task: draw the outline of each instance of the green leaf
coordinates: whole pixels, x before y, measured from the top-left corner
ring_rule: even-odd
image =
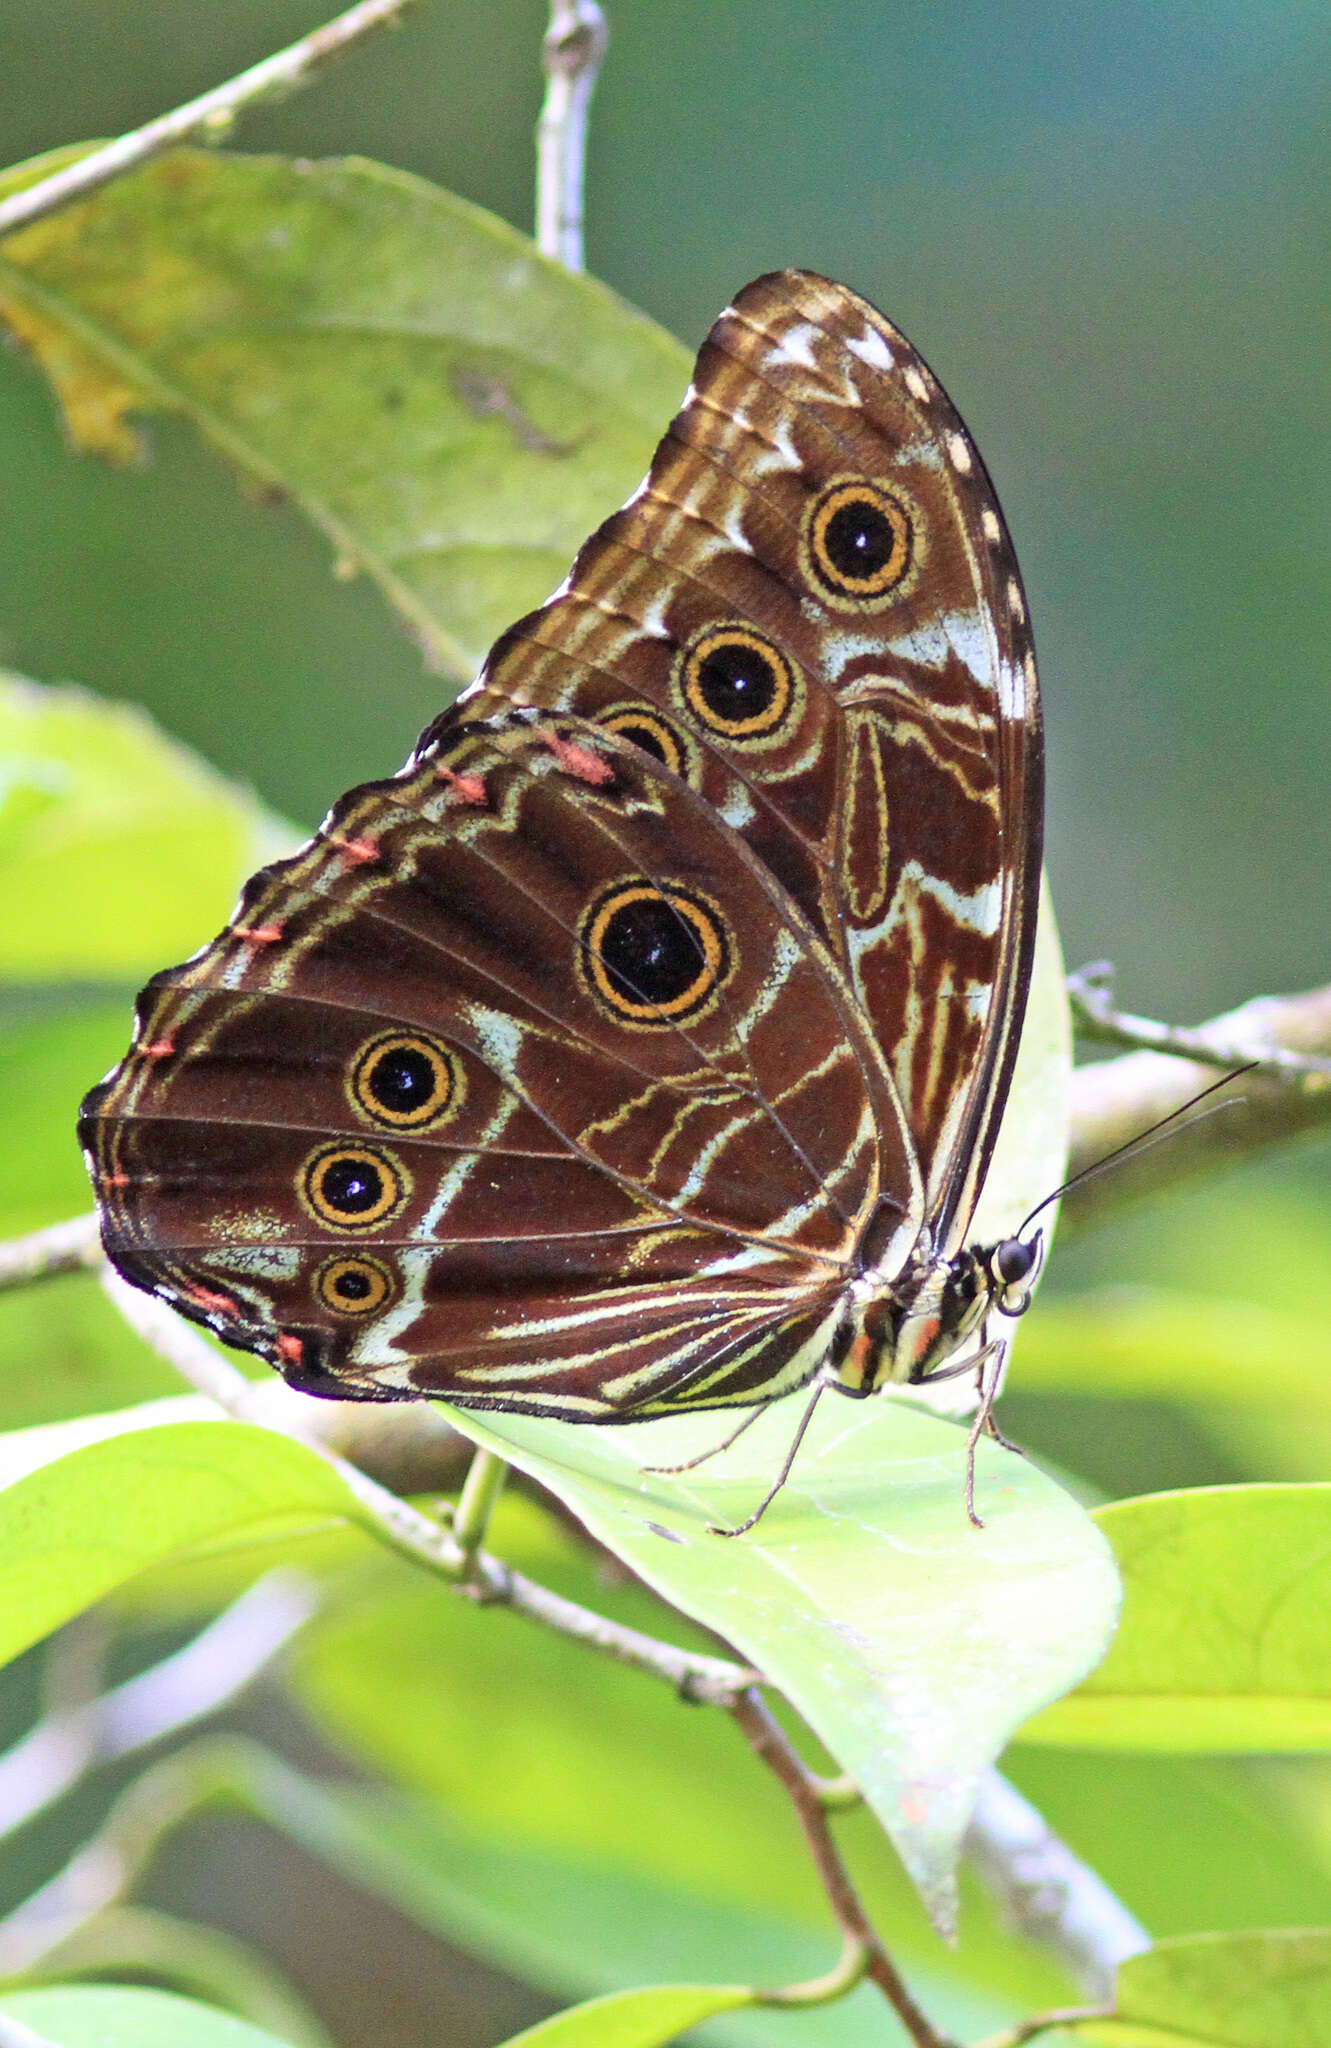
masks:
[[[0,1661],[6,1661],[139,1571],[203,1543],[285,1533],[338,1521],[365,1522],[366,1516],[336,1471],[305,1446],[270,1431],[220,1420],[133,1427],[25,1472],[47,1432],[18,1433],[0,1440],[0,1473],[12,1476],[0,1492]],[[117,1418],[100,1418],[105,1427],[116,1427]]]
[[[649,1987],[597,1998],[558,2014],[510,2038],[501,2048],[664,2048],[691,2027],[713,2016],[755,2003],[755,1994],[746,1987],[676,1985]]]
[[[566,1998],[616,1990],[688,1973],[777,1984],[826,1970],[835,1959],[836,1939],[824,1904],[818,1932],[774,1914],[744,1910],[700,1880],[667,1886],[614,1863],[543,1853],[501,1838],[484,1839],[416,1802],[345,1782],[315,1782],[250,1743],[233,1772],[238,1798],[359,1886],[375,1891],[422,1926],[510,1972]],[[916,1913],[910,1979],[924,2003],[959,2038],[991,2030],[1016,2009],[960,1980]],[[866,1986],[834,2007],[806,2010],[799,2022],[800,2048],[878,2048],[883,2026],[881,1996]],[[773,2020],[740,2010],[709,2023],[705,2039],[739,2048],[771,2048]],[[797,1860],[798,1837],[787,1813],[786,1859]]]
[[[445,1597],[421,1574],[403,1574],[383,1555],[305,1629],[286,1666],[288,1683],[323,1739],[376,1778],[386,1777],[470,1839],[464,1862],[455,1843],[436,1842],[432,1861],[471,1902],[521,1894],[527,1903],[522,1939],[543,1941],[566,1965],[562,1976],[537,1975],[567,1997],[684,1975],[771,1982],[827,1969],[832,1938],[825,1898],[799,1845],[788,1805],[722,1714],[690,1710],[660,1682],[493,1607]],[[595,1553],[528,1497],[511,1488],[500,1505],[487,1547],[556,1592],[647,1634],[712,1647],[702,1635],[633,1579],[608,1579]],[[871,1815],[861,1807],[838,1818],[836,1831],[875,1924],[911,1973],[940,1969],[939,1949],[899,1860]],[[1021,2011],[1061,2001],[1071,1988],[1028,1948],[1012,1943],[981,1893],[968,1898],[960,1975]],[[512,1860],[520,1854],[559,1876],[519,1885]],[[610,1930],[604,1924],[604,1899],[626,1899]],[[749,1922],[774,1929],[758,1947]],[[452,1924],[450,1936],[472,1941],[475,1931]],[[687,1786],[687,1825],[681,1825],[680,1786]],[[623,1948],[629,1918],[636,1932],[633,1950]],[[530,1959],[496,1957],[530,1972]]]
[[[107,704],[76,688],[47,688],[0,673],[0,884],[7,910],[0,928],[0,976],[14,982],[59,978],[134,979],[188,953],[225,921],[239,883],[251,868],[289,849],[297,836],[129,706]]]
[[[0,2042],[3,2048],[286,2048],[276,2037],[230,2015],[172,1993],[143,1987],[79,1984],[9,1992],[0,1997]],[[10,2039],[4,2021],[18,2022]]]
[[[672,1480],[643,1472],[641,1464],[678,1458],[715,1440],[716,1418],[703,1416],[628,1431],[563,1429],[526,1418],[457,1416],[459,1426],[550,1486],[589,1528],[661,1594],[732,1643],[782,1690],[844,1769],[850,1770],[896,1844],[937,1923],[950,1927],[954,1910],[953,1871],[979,1777],[1028,1713],[1075,1683],[1104,1651],[1117,1609],[1117,1583],[1106,1546],[1083,1511],[1033,1465],[992,1445],[981,1445],[977,1494],[987,1527],[973,1530],[960,1505],[965,1436],[956,1426],[893,1401],[847,1408],[832,1395],[817,1414],[790,1481],[757,1529],[730,1543],[707,1529],[742,1518],[762,1495],[788,1444],[793,1404],[776,1404],[716,1466]]]
[[[1112,2016],[1079,2022],[1066,2030],[1072,2037],[1110,2048],[1331,2048],[1331,1929],[1281,1929],[1191,1937],[1162,1942],[1120,1966]]]
[[[1331,1601],[1331,1484],[1225,1486],[1147,1496],[1099,1509],[1095,1518],[1112,1543],[1126,1582],[1122,1627],[1108,1658],[1077,1692],[1039,1716],[1022,1734],[1025,1741],[1178,1751],[1243,1750],[1262,1752],[1331,1749],[1331,1638],[1325,1621]]]
[[[290,494],[334,541],[344,567],[372,574],[439,663],[465,678],[500,629],[547,597],[589,530],[636,485],[687,383],[690,359],[677,343],[598,284],[541,257],[530,241],[494,217],[410,175],[356,159],[319,163],[179,150],[7,239],[0,257],[0,313],[52,377],[76,442],[123,459],[134,450],[126,414],[153,407],[184,413],[246,476]]]

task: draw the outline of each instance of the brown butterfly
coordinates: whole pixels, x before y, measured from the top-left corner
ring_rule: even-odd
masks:
[[[966,1242],[1009,1086],[1031,970],[1042,829],[1042,730],[1026,606],[1005,525],[977,451],[936,379],[892,325],[846,288],[788,271],[754,281],[717,320],[642,488],[585,545],[561,589],[499,640],[477,681],[425,733],[399,776],[350,791],[303,850],[253,877],[222,936],[143,991],[131,1052],[84,1103],[80,1127],[109,1255],[121,1274],[314,1393],[345,1398],[421,1398],[591,1422],[632,1421],[690,1408],[756,1406],[811,1382],[857,1395],[999,1360],[988,1314],[1021,1312],[1041,1253],[1038,1233],[977,1249]]]

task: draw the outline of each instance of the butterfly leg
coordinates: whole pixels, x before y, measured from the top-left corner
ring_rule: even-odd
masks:
[[[975,1467],[978,1444],[982,1435],[987,1435],[1007,1449],[1023,1456],[1021,1447],[1008,1440],[994,1420],[994,1407],[1003,1379],[1008,1347],[1003,1339],[994,1339],[986,1343],[969,1365],[976,1371],[979,1402],[968,1436],[964,1498],[967,1517],[975,1528],[985,1526],[975,1509]]]
[[[825,1390],[826,1382],[818,1382],[800,1421],[777,1478],[754,1512],[744,1521],[731,1528],[708,1524],[709,1533],[730,1538],[737,1537],[751,1530],[763,1516],[787,1480],[802,1442],[822,1394]]]
[[[748,1412],[738,1426],[712,1447],[690,1459],[677,1464],[663,1465],[648,1465],[641,1468],[642,1473],[671,1476],[696,1469],[733,1445],[752,1425],[768,1404],[761,1401]]]

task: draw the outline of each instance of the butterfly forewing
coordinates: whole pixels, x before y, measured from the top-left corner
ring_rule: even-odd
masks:
[[[823,279],[791,272],[756,280],[718,320],[700,355],[693,385],[639,493],[589,541],[562,591],[500,640],[467,707],[504,700],[572,708],[646,746],[709,799],[786,888],[846,970],[889,1062],[911,1127],[935,1241],[951,1250],[963,1239],[984,1174],[1011,1071],[1033,944],[1042,810],[1039,710],[1026,609],[1005,525],[979,455],[940,386],[907,341],[863,299]],[[901,537],[875,577],[855,573],[856,515]]]
[[[130,1055],[86,1101],[80,1131],[98,1188],[106,1247],[122,1272],[313,1391],[396,1398],[424,1395],[593,1421],[774,1397],[846,1355],[864,1293],[963,1245],[1003,1104],[1029,975],[1040,852],[1039,713],[1024,605],[1005,529],[979,458],[935,379],[887,321],[845,288],[793,271],[758,280],[718,319],[643,487],[590,540],[552,601],[504,634],[471,691],[427,730],[402,775],[345,796],[306,850],[254,877],[221,938],[144,991]]]

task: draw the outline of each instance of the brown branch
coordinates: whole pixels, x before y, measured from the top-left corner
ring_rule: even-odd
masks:
[[[1167,1141],[1073,1191],[1066,1200],[1060,1230],[1074,1229],[1181,1181],[1331,1127],[1331,1087],[1311,1085],[1313,1075],[1305,1074],[1297,1085],[1271,1074],[1251,1073],[1234,1081],[1234,1107],[1189,1124],[1185,1116]],[[1215,1066],[1156,1052],[1139,1051],[1077,1069],[1073,1078],[1070,1174],[1082,1170],[1154,1123],[1175,1113],[1216,1079]],[[1276,1048],[1319,1060],[1331,1056],[1331,989],[1331,984],[1299,995],[1256,998],[1198,1028],[1199,1033],[1223,1054],[1259,1055]]]
[[[258,103],[285,96],[307,83],[319,68],[366,35],[398,18],[410,0],[361,0],[342,14],[224,84],[93,151],[0,202],[0,236],[6,235],[85,195],[168,148],[191,139],[218,142],[228,133],[239,113]]]
[[[96,1212],[52,1225],[23,1237],[0,1244],[0,1290],[80,1270],[92,1270],[100,1264],[102,1255]]]
[[[861,1973],[879,1986],[916,2048],[950,2048],[948,2043],[916,2004],[869,1919],[834,1841],[818,1779],[806,1770],[795,1749],[758,1692],[752,1688],[737,1696],[729,1710],[756,1755],[772,1770],[792,1801],[821,1883],[848,1947],[860,1960]],[[794,1999],[778,1991],[765,1994],[764,2003],[808,2003],[807,1987],[797,1987]]]
[[[608,42],[607,20],[596,0],[551,0],[549,25],[541,49],[548,87],[537,127],[537,181],[536,240],[541,252],[576,272],[584,268],[583,207],[587,126],[592,93]]]

